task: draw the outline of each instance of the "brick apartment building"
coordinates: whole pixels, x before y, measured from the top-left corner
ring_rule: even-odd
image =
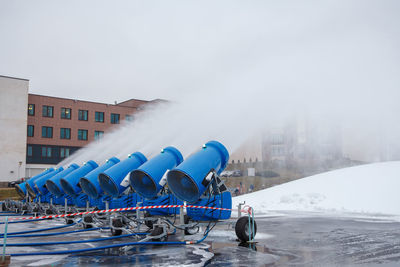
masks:
[[[101,138],[104,133],[111,128],[120,124],[124,120],[128,121],[133,120],[135,112],[141,109],[142,106],[159,100],[148,101],[133,99],[122,102],[114,105],[85,101],[45,96],[33,94],[29,94],[28,97],[27,141],[26,164],[56,164],[90,142],[97,139]]]

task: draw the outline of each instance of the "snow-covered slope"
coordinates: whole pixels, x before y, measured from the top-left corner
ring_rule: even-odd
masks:
[[[340,211],[370,213],[391,214],[400,215],[400,161],[392,162],[377,163],[341,169],[312,176],[263,190],[233,198],[233,207],[236,207],[237,203],[244,201],[255,209],[256,213],[263,213],[272,210],[320,211]]]

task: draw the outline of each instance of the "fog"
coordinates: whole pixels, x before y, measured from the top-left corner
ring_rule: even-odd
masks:
[[[398,121],[400,92],[399,43],[399,5],[397,1],[200,1],[119,1],[114,3],[106,1],[71,1],[67,4],[59,1],[2,1],[0,5],[0,34],[5,37],[0,46],[0,74],[30,78],[30,92],[96,101],[112,102],[135,98],[151,99],[158,98],[168,99],[170,103],[152,107],[135,116],[135,121],[105,135],[101,141],[93,143],[64,161],[60,165],[92,159],[102,161],[112,156],[124,157],[131,152],[142,151],[149,158],[167,145],[175,145],[186,156],[210,139],[222,141],[232,153],[254,134],[300,115],[307,117],[311,124],[322,122],[333,127],[339,124],[358,146],[366,146],[372,139],[383,139],[394,146],[399,146],[400,128]]]

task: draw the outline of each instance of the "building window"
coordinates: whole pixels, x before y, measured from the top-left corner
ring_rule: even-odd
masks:
[[[60,139],[71,139],[71,129],[69,128],[60,128]]]
[[[53,127],[42,126],[42,138],[52,138],[53,136]]]
[[[131,115],[125,115],[125,120],[128,121],[133,121],[133,116]]]
[[[61,118],[64,119],[71,119],[71,108],[61,108]]]
[[[27,148],[27,155],[28,157],[32,157],[33,153],[32,148],[32,146],[28,145]]]
[[[87,136],[88,132],[87,130],[79,129],[78,130],[78,140],[87,140]]]
[[[28,115],[30,116],[34,116],[35,112],[35,105],[33,104],[28,104]]]
[[[104,134],[104,132],[102,131],[95,131],[94,135],[94,139],[97,140],[102,138]]]
[[[284,136],[281,134],[273,134],[271,137],[271,142],[273,145],[277,145],[285,143],[284,142]]]
[[[111,113],[111,124],[119,124],[120,118],[120,114]]]
[[[32,125],[28,125],[27,128],[27,136],[29,137],[33,137],[34,135],[34,126]]]
[[[54,107],[53,106],[49,106],[43,105],[42,114],[43,117],[53,117],[53,111]]]
[[[78,120],[85,121],[89,120],[88,119],[88,110],[79,110],[78,113]]]
[[[280,146],[272,146],[272,148],[271,152],[272,156],[283,156],[285,155],[285,151],[284,147]]]
[[[60,148],[60,156],[61,158],[65,158],[69,157],[70,153],[70,149],[68,148]]]
[[[51,147],[47,147],[43,146],[42,149],[41,157],[42,156],[44,158],[51,158],[52,156],[52,149]]]
[[[98,122],[104,122],[104,112],[97,112],[96,110],[95,115],[95,121]]]

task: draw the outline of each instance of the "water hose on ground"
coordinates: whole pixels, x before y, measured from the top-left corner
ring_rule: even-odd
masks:
[[[83,243],[98,242],[115,239],[128,237],[136,235],[146,235],[149,233],[135,233],[131,234],[128,234],[124,235],[116,236],[101,238],[86,240],[80,240],[66,241],[50,242],[30,243],[10,243],[6,245],[8,246],[20,247],[29,246],[33,246],[52,245],[61,245],[68,244]]]
[[[101,228],[95,228],[83,229],[71,231],[60,232],[48,233],[40,234],[20,235],[16,235],[8,236],[8,238],[12,238],[29,237],[37,237],[52,236],[68,234],[80,233],[81,232],[92,231],[96,230],[111,229],[108,227],[105,227]]]
[[[195,241],[183,241],[161,242],[134,242],[115,244],[110,245],[91,248],[79,249],[72,250],[52,251],[42,252],[20,253],[12,253],[9,255],[13,257],[16,256],[26,256],[49,255],[53,255],[74,254],[100,250],[127,246],[146,245],[183,245],[198,244],[204,241],[208,235],[209,231],[207,231],[203,237],[199,240]]]

